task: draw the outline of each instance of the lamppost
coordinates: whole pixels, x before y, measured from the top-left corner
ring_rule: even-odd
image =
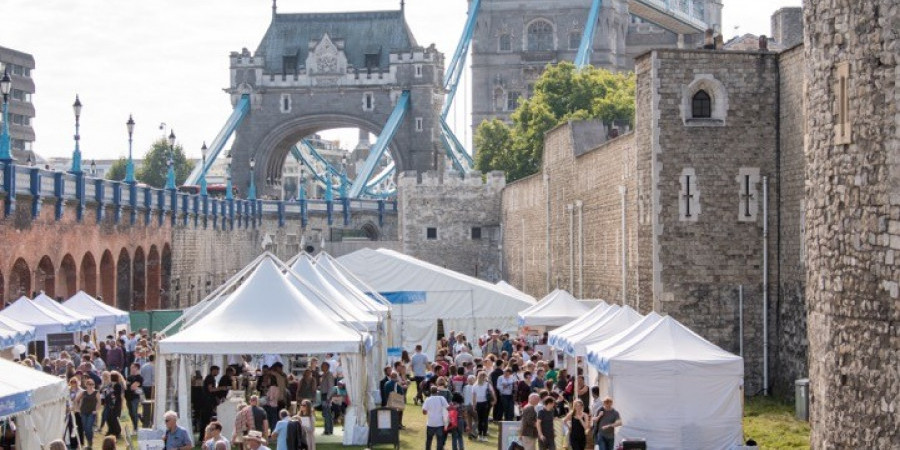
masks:
[[[90,166],[90,174],[93,178],[96,174],[96,164],[95,160],[92,160]]]
[[[248,193],[248,200],[256,200],[256,191],[254,171],[255,165],[255,158],[251,157],[249,161],[250,171],[250,183]]]
[[[8,164],[13,161],[10,151],[10,140],[8,124],[8,99],[11,88],[11,80],[9,76],[8,71],[4,71],[3,77],[0,80],[0,93],[2,93],[3,100],[2,111],[2,122],[3,120],[2,132],[0,132],[0,162]]]
[[[206,161],[208,148],[204,140],[202,147],[201,146],[202,161],[199,184],[200,182],[200,195],[204,196],[208,195],[207,187],[206,174]]]
[[[168,137],[168,142],[170,147],[168,155],[167,164],[168,168],[167,173],[166,184],[165,188],[169,190],[176,190],[175,181],[174,159],[175,143],[176,137],[172,129]]]
[[[226,185],[225,200],[233,200],[232,175],[232,163],[231,154],[230,152],[226,154]]]
[[[124,181],[129,184],[135,184],[135,179],[133,159],[132,151],[133,135],[134,128],[135,124],[131,115],[129,115],[129,118],[126,124],[128,135],[128,160],[126,164],[126,172]]]
[[[339,194],[341,199],[346,198],[347,194],[346,190],[347,186],[347,156],[345,153],[341,158],[341,162],[340,183]]]
[[[82,172],[81,167],[80,135],[79,131],[80,129],[80,118],[82,107],[78,94],[72,106],[75,116],[75,136],[74,134],[75,147],[73,153],[72,163],[70,172],[74,174],[79,174]]]
[[[305,192],[305,165],[301,164],[300,167],[300,172],[298,184],[298,200],[305,200],[306,193]]]

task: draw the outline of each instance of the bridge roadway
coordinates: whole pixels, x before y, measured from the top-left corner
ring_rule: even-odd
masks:
[[[348,235],[369,240],[396,239],[397,210],[394,201],[338,199],[332,202],[321,200],[286,201],[237,199],[229,200],[153,188],[24,166],[0,164],[0,301],[9,302],[42,290],[52,297],[66,298],[79,290],[100,296],[109,304],[128,310],[183,307],[199,300],[212,286],[216,286],[265,249],[287,259],[306,247],[317,250],[324,244],[351,250],[365,242],[338,242]]]

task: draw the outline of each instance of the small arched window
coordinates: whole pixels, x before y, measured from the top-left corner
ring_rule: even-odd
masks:
[[[699,90],[692,98],[692,118],[711,118],[712,110],[711,98],[707,92],[703,90]]]
[[[504,52],[508,52],[512,50],[511,38],[510,34],[506,33],[499,36],[499,51]]]
[[[528,51],[552,51],[554,47],[553,27],[551,23],[545,20],[537,20],[529,25],[527,31],[527,35]]]

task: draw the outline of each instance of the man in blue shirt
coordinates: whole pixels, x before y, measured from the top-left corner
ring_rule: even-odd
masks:
[[[166,450],[189,450],[193,449],[193,441],[186,429],[177,425],[178,414],[173,411],[169,411],[164,414],[166,431],[163,438]]]
[[[277,442],[276,450],[287,450],[287,431],[290,420],[288,410],[282,409],[279,414],[280,420],[276,424],[273,431],[272,436],[276,438],[276,444]]]

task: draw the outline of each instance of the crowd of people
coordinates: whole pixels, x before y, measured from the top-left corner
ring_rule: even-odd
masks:
[[[595,445],[601,450],[613,450],[614,428],[622,424],[610,398],[600,399],[598,388],[587,385],[581,366],[572,375],[534,347],[541,343],[490,330],[474,341],[454,332],[439,340],[433,361],[418,344],[412,354],[404,350],[400,359],[383,368],[383,377],[379,383],[381,406],[399,411],[399,429],[404,431],[403,412],[408,401],[421,406],[426,422],[425,450],[443,450],[449,438],[451,450],[464,450],[465,440],[488,441],[491,422],[520,421],[516,444],[527,450],[555,450],[556,439],[554,421],[562,421],[569,450],[584,450]],[[278,355],[264,355],[255,361],[250,356],[234,357],[223,370],[212,365],[204,378],[198,370],[192,381],[192,423],[202,449],[215,450],[241,444],[250,449],[266,449],[271,441],[277,450],[315,450],[316,411],[320,411],[324,435],[333,435],[335,424],[340,424],[349,404],[344,375],[336,354],[326,354],[321,362],[315,355],[304,360],[305,366],[295,377]],[[87,335],[73,351],[61,351],[55,359],[25,355],[19,363],[69,380],[66,429],[61,441],[68,449],[92,448],[97,433],[109,436],[102,446],[122,436],[121,422],[138,429],[143,399],[152,399],[154,382],[154,337],[144,329],[95,342]],[[216,410],[231,390],[243,390],[248,402],[240,404],[231,436],[225,436]],[[193,448],[195,439],[176,423],[177,413],[165,412],[166,449]],[[0,448],[12,448],[8,433],[3,432]],[[15,423],[7,422],[3,431],[14,429]],[[407,394],[415,384],[415,394],[409,400]]]

